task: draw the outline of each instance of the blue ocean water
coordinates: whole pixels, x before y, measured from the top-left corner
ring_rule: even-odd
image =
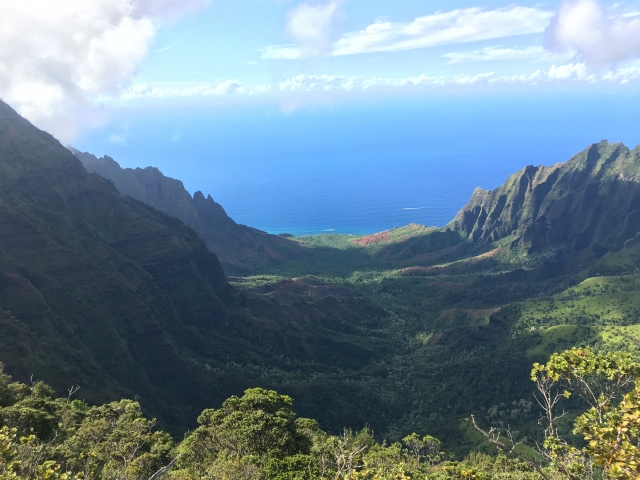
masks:
[[[287,114],[270,105],[181,105],[141,106],[119,110],[111,123],[78,139],[75,147],[99,155],[109,154],[124,167],[155,165],[166,175],[182,180],[190,193],[200,190],[213,196],[237,222],[274,233],[313,234],[327,232],[350,233],[371,233],[414,222],[441,227],[449,222],[470,197],[475,187],[496,188],[512,173],[529,164],[547,165],[566,160],[573,154],[606,137],[633,146],[640,142],[640,131],[635,120],[640,93],[633,91],[592,94],[563,92],[559,93],[472,95],[402,98],[305,108]],[[109,141],[116,134],[120,143]]]

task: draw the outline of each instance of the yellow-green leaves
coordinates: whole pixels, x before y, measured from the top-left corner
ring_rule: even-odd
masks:
[[[535,363],[532,372],[532,377],[535,378],[538,372],[544,373],[556,382],[561,379],[565,379],[570,382],[578,378],[597,376],[612,382],[626,376],[636,376],[640,374],[640,365],[631,354],[624,352],[610,352],[602,354],[596,354],[592,349],[588,348],[575,348],[559,353],[553,354],[545,366]]]
[[[640,365],[630,353],[622,352],[597,353],[589,348],[574,348],[564,352],[553,354],[546,365],[534,364],[531,375],[532,379],[550,391],[550,386],[563,385],[568,387],[561,396],[568,399],[574,391],[592,408],[577,418],[574,424],[574,433],[583,437],[587,445],[581,451],[558,437],[553,426],[548,431],[548,435],[543,445],[548,459],[570,478],[582,478],[586,459],[603,468],[608,478],[625,479],[640,478],[640,379]],[[628,391],[635,381],[635,389]],[[554,416],[549,414],[553,425]],[[551,394],[545,398],[554,398]]]
[[[576,419],[575,426],[575,434],[582,434],[587,443],[584,451],[593,457],[596,464],[604,468],[609,478],[626,479],[640,477],[640,384],[638,380],[634,389],[625,395],[619,405],[608,408],[602,419],[593,408]]]

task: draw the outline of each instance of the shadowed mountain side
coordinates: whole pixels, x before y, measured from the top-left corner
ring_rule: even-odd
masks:
[[[198,231],[203,237],[209,248],[216,253],[228,275],[244,275],[252,272],[255,267],[264,267],[278,262],[283,257],[294,258],[301,253],[297,244],[277,235],[271,235],[259,230],[238,224],[229,217],[221,205],[217,203],[209,196],[205,198],[201,191],[196,192],[192,198],[181,181],[165,176],[155,167],[138,168],[134,169],[120,167],[118,163],[108,156],[98,158],[90,154],[71,149],[89,172],[94,172],[112,181],[120,193],[137,199],[181,220]]]
[[[183,360],[171,340],[171,336],[183,334],[191,325],[205,328],[230,322],[228,307],[237,303],[237,295],[227,283],[220,264],[196,233],[179,222],[134,200],[124,198],[107,182],[98,176],[88,174],[77,159],[49,135],[33,127],[4,103],[0,104],[0,306],[11,314],[7,321],[19,320],[37,339],[44,339],[66,366],[59,371],[43,372],[25,358],[8,367],[21,373],[54,374],[46,379],[58,386],[61,379],[83,383],[91,396],[111,397],[109,387],[114,385],[138,395],[170,424],[175,424],[182,412],[167,406],[183,403],[193,385],[203,380],[193,366]],[[64,372],[81,369],[83,377],[70,379]],[[218,396],[223,398],[228,387],[221,387]],[[96,369],[103,373],[97,378],[91,378]]]
[[[220,263],[196,231],[179,220],[130,197],[121,196],[111,182],[87,172],[78,159],[48,134],[34,127],[0,101],[0,331],[0,359],[11,373],[25,380],[33,373],[62,392],[72,383],[82,385],[82,398],[98,402],[136,394],[147,410],[177,432],[191,425],[202,409],[219,405],[222,400],[252,385],[273,386],[284,382],[279,379],[264,378],[254,372],[273,367],[295,370],[290,364],[304,361],[310,371],[337,368],[358,368],[370,359],[382,356],[392,342],[364,325],[385,325],[386,313],[378,306],[354,295],[350,290],[323,286],[321,281],[310,287],[319,293],[292,302],[279,300],[287,295],[268,297],[259,293],[241,294],[227,283]],[[333,399],[345,408],[332,414],[328,428],[357,427],[350,413],[359,408],[348,395],[342,399],[337,392]],[[321,405],[322,399],[311,396],[309,405]]]
[[[274,332],[289,330],[294,334],[280,340],[287,344],[276,347],[282,351],[288,351],[291,357],[319,362],[324,364],[350,368],[362,367],[375,358],[380,358],[381,353],[388,350],[389,346],[386,336],[374,330],[388,326],[385,311],[375,303],[359,296],[351,289],[320,283],[311,286],[306,279],[293,279],[254,289],[246,294],[247,299],[246,304],[250,311],[264,322],[264,333],[268,338]]]
[[[566,162],[549,167],[527,167],[513,175],[500,187],[492,191],[476,189],[469,202],[457,215],[449,226],[476,241],[484,240],[490,242],[505,240],[534,252],[550,248],[564,247],[577,252],[590,248],[597,254],[621,248],[640,231],[640,148],[631,150],[619,143],[610,144],[605,140],[592,145]]]

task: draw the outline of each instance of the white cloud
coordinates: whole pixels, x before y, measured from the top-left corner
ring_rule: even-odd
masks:
[[[216,96],[221,96],[235,94],[253,95],[267,92],[272,88],[268,85],[258,85],[251,87],[246,86],[237,80],[228,80],[219,84],[205,84],[181,86],[169,85],[159,85],[145,84],[132,86],[121,95],[121,98],[125,100],[131,100],[139,98],[148,98],[165,99],[181,97],[190,97],[199,96],[203,97]]]
[[[522,48],[509,48],[492,46],[476,50],[470,51],[460,51],[452,52],[442,55],[443,58],[449,59],[448,64],[453,64],[488,61],[551,61],[559,59],[569,59],[566,55],[550,53],[540,46],[534,46]]]
[[[114,134],[110,135],[108,139],[110,143],[118,144],[123,145],[127,143],[127,141],[126,137],[122,135],[121,135]]]
[[[126,87],[137,71],[138,65],[147,53],[156,29],[155,18],[173,18],[182,11],[201,8],[210,0],[67,0],[56,2],[49,0],[20,0],[16,1],[0,1],[0,96],[38,126],[47,130],[65,142],[72,140],[80,128],[89,126],[100,121],[102,112],[96,107],[95,100],[106,95],[116,94]]]
[[[288,12],[288,19],[285,32],[297,47],[297,56],[293,57],[293,49],[287,47],[281,48],[279,54],[275,53],[271,55],[283,55],[281,56],[268,56],[262,58],[299,58],[312,56],[330,52],[337,22],[342,16],[342,6],[345,0],[329,0],[323,3],[313,5],[303,2]]]
[[[572,52],[577,59],[597,68],[607,67],[640,57],[640,19],[635,12],[627,12],[623,14],[615,15],[609,11],[597,0],[565,0],[558,9],[546,32],[545,39],[545,46],[553,51]]]
[[[488,83],[491,78],[495,77],[495,73],[489,72],[475,75],[435,76],[420,75],[416,77],[400,78],[376,78],[346,77],[322,75],[300,75],[287,79],[279,84],[278,91],[285,93],[341,92],[384,90],[418,90],[426,87],[461,86]]]
[[[257,51],[263,52],[262,53],[261,59],[278,59],[293,60],[305,57],[305,52],[300,48],[293,45],[274,45],[272,46],[268,46]]]
[[[553,80],[571,80],[588,81],[593,82],[597,81],[597,76],[588,72],[585,64],[564,64],[566,65],[557,66],[553,65],[548,72],[548,77]]]
[[[554,13],[531,7],[511,6],[490,10],[477,7],[441,12],[417,18],[410,22],[397,22],[381,21],[370,25],[361,31],[346,34],[336,42],[332,55],[336,56],[375,52],[396,51],[470,42],[543,32]]]
[[[163,47],[162,48],[156,49],[156,53],[161,53],[172,49],[173,47],[173,45],[169,46]]]
[[[139,16],[161,17],[173,19],[186,12],[199,10],[207,6],[211,0],[137,0],[133,1],[134,15]]]
[[[590,71],[584,63],[569,63],[551,66],[548,70],[540,69],[527,73],[512,75],[500,75],[494,72],[485,72],[473,75],[448,75],[432,76],[423,74],[418,76],[402,78],[394,78],[323,75],[298,75],[290,77],[274,85],[263,85],[247,86],[234,79],[214,85],[206,84],[185,86],[163,85],[140,85],[132,87],[123,95],[122,99],[131,100],[147,98],[166,100],[174,98],[197,97],[254,96],[258,98],[285,98],[290,95],[325,94],[363,94],[368,92],[381,93],[401,92],[406,93],[427,91],[444,88],[490,87],[498,85],[519,85],[524,86],[570,84],[591,84],[598,83],[623,85],[633,81],[640,82],[640,66],[597,73]]]

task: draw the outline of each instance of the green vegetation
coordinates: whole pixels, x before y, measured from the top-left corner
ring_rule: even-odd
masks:
[[[530,375],[537,387],[536,399],[542,408],[544,432],[540,438],[525,438],[502,421],[486,430],[473,414],[466,422],[470,430],[498,449],[498,456],[475,451],[459,462],[441,450],[441,441],[432,436],[413,433],[391,444],[377,442],[372,430],[366,427],[358,431],[346,429],[337,436],[323,431],[314,419],[296,418],[291,397],[260,388],[247,389],[242,397],[232,396],[218,409],[205,409],[198,418],[199,427],[176,443],[142,415],[138,402],[124,400],[97,407],[71,398],[77,389],[70,389],[67,398],[54,399],[52,389],[40,381],[30,386],[16,382],[0,371],[0,479],[154,479],[296,480],[489,479],[557,479],[578,480],[598,478],[637,479],[640,432],[640,366],[629,353],[595,354],[592,350],[575,348],[553,356],[545,365],[535,363]],[[588,405],[588,410],[573,421],[573,433],[587,442],[584,447],[576,446],[576,439],[562,434],[560,403],[575,395]],[[531,403],[521,402],[519,406],[531,411]]]
[[[213,477],[252,471],[270,478],[306,478],[338,471],[348,458],[362,466],[353,475],[387,475],[400,464],[403,474],[498,478],[520,468],[523,479],[535,474],[517,460],[498,457],[484,435],[463,420],[472,414],[488,431],[506,423],[521,436],[542,438],[528,375],[532,361],[546,362],[553,353],[579,345],[603,354],[622,350],[639,354],[640,207],[634,199],[640,195],[639,151],[602,141],[563,164],[550,167],[526,167],[493,192],[477,191],[451,224],[440,230],[414,224],[367,236],[326,235],[296,238],[274,236],[234,223],[210,197],[188,194],[179,181],[166,178],[157,169],[123,170],[113,161],[80,154],[87,167],[112,181],[88,173],[71,153],[0,102],[0,338],[0,358],[14,377],[27,384],[31,375],[46,379],[60,396],[71,382],[83,386],[78,396],[88,404],[96,422],[111,414],[109,425],[139,424],[149,463],[126,463],[149,474],[182,454],[170,472],[194,476],[202,466]],[[296,400],[296,412],[318,423],[294,420],[288,400],[274,396],[276,423],[248,415],[241,392],[278,392]],[[78,414],[66,423],[68,405],[50,392],[40,396],[52,428],[74,439],[91,418]],[[7,424],[2,440],[14,459],[21,448],[46,445],[53,440]],[[229,437],[232,426],[255,427],[254,434],[285,442],[275,450],[259,450],[244,433]],[[38,458],[45,471],[77,473],[70,458],[54,451]],[[415,459],[415,445],[422,441],[429,452],[435,443],[426,436],[436,435],[448,461]],[[558,422],[563,439],[584,409],[575,399],[568,399],[568,416]],[[163,429],[176,439],[191,428],[190,440],[174,445],[166,438],[156,445],[149,435]],[[96,446],[94,471],[126,471],[106,463],[107,453]],[[150,427],[141,412],[157,419],[157,430]],[[140,406],[117,400],[137,397]],[[208,456],[201,463],[187,463],[198,455]],[[279,427],[277,437],[262,429]],[[16,398],[10,409],[27,398]]]

